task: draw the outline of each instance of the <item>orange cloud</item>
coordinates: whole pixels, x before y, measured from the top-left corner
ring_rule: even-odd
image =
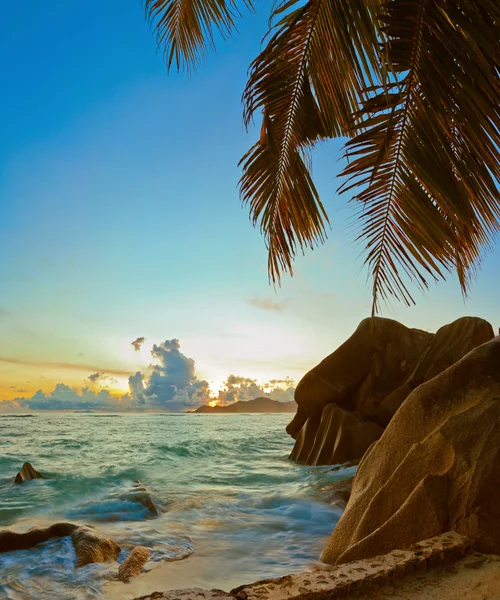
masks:
[[[104,368],[100,366],[76,363],[52,362],[20,359],[9,357],[4,357],[0,356],[0,363],[4,363],[22,366],[43,367],[41,368],[89,372],[104,372],[108,374],[120,376],[129,376],[133,372],[125,370]]]

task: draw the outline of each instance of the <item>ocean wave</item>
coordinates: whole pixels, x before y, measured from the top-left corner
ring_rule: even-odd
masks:
[[[234,449],[230,444],[213,440],[209,440],[205,441],[193,441],[177,444],[162,444],[155,447],[159,454],[164,457],[171,458],[202,457],[206,457],[217,454],[227,454],[235,451]]]
[[[15,600],[22,598],[41,600],[48,600],[73,598],[75,600],[91,600],[101,597],[102,585],[106,576],[117,569],[117,565],[103,564],[93,564],[79,569],[75,569],[76,558],[72,544],[69,538],[63,538],[49,541],[30,550],[13,552],[0,555],[0,571],[2,575],[0,582],[0,597]]]
[[[21,418],[35,418],[39,415],[29,414],[13,414],[9,415],[0,415],[0,419],[4,419]]]
[[[0,426],[2,439],[13,443],[0,449],[0,523],[23,531],[35,525],[65,520],[91,522],[125,548],[127,544],[141,544],[153,549],[149,568],[160,560],[173,560],[189,556],[194,547],[244,580],[265,576],[275,576],[306,567],[316,560],[339,515],[321,496],[321,487],[342,477],[343,473],[329,473],[327,468],[299,466],[286,460],[293,442],[283,432],[290,415],[253,415],[203,419],[174,415],[136,415],[125,418],[101,418],[109,415],[54,415],[40,415],[34,428],[31,419],[4,420]],[[62,540],[11,558],[12,563],[0,563],[0,596],[20,600],[85,600],[98,597],[104,578],[115,575],[117,566],[95,567],[74,574],[72,547]],[[146,507],[125,496],[137,479],[165,502],[168,512],[154,519],[148,518]],[[17,486],[11,482],[24,461],[29,461],[46,478]],[[127,554],[126,549],[119,557],[122,561]]]

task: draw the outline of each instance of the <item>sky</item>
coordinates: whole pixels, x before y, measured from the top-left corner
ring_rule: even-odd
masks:
[[[352,210],[336,192],[341,162],[341,140],[321,145],[314,153],[313,176],[331,220],[328,243],[296,261],[294,278],[285,277],[279,290],[268,285],[266,248],[259,231],[253,227],[238,197],[239,159],[256,139],[257,131],[243,128],[241,98],[250,61],[257,55],[266,29],[271,2],[262,2],[259,10],[240,21],[238,34],[218,48],[193,75],[168,73],[145,19],[140,0],[95,0],[51,1],[28,0],[4,6],[0,27],[1,93],[0,185],[0,400],[33,396],[39,389],[45,399],[56,389],[71,395],[83,388],[90,394],[130,395],[129,377],[141,372],[145,391],[151,386],[152,372],[165,375],[163,358],[154,348],[170,348],[189,361],[187,385],[216,395],[220,389],[231,391],[234,380],[247,390],[251,381],[263,391],[276,387],[268,381],[285,380],[285,389],[345,340],[371,309],[370,289],[363,266],[363,248],[356,244]],[[416,293],[417,307],[394,304],[384,307],[382,315],[431,331],[463,315],[482,316],[499,328],[500,250],[498,242],[488,251],[471,295],[465,303],[455,278],[433,287],[425,297]],[[131,343],[142,336],[145,340],[138,352]]]

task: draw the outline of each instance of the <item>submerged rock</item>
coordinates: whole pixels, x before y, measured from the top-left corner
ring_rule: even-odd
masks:
[[[76,567],[79,568],[91,563],[100,563],[116,561],[121,550],[120,546],[115,542],[91,526],[82,526],[77,528],[72,532],[71,537],[76,556]]]
[[[48,527],[35,527],[24,533],[19,533],[7,530],[0,530],[0,553],[29,549],[56,537],[71,537],[76,556],[76,568],[81,567],[90,563],[98,563],[116,560],[121,550],[115,542],[91,526],[81,526],[71,523],[62,522],[54,524]]]
[[[331,504],[336,505],[344,509],[351,495],[354,477],[350,477],[333,483],[323,487],[321,491],[324,496],[325,500]]]
[[[376,317],[362,321],[352,336],[334,352],[305,375],[298,385],[295,396],[299,409],[286,431],[297,441],[290,458],[299,462],[312,465],[326,465],[361,459],[370,445],[382,435],[384,429],[412,390],[448,368],[474,348],[492,339],[494,335],[491,325],[484,319],[465,317],[443,327],[435,334],[408,328],[394,320]]]
[[[38,527],[32,528],[24,533],[19,533],[7,530],[0,530],[0,553],[29,549],[41,543],[43,543],[55,537],[64,537],[69,536],[80,526],[70,523],[63,522],[54,524],[48,527]]]
[[[95,521],[111,522],[140,520],[157,517],[166,512],[166,508],[161,499],[148,490],[140,481],[136,480],[133,485],[127,488],[113,491],[106,496],[100,498],[96,501],[88,502],[72,510],[70,514],[72,519],[88,519]]]
[[[451,367],[413,391],[394,416],[381,438],[361,461],[354,480],[351,498],[322,555],[322,560],[331,565],[375,556],[396,549],[406,549],[423,537],[430,537],[452,530],[473,539],[479,552],[500,553],[500,513],[498,497],[500,486],[500,342],[498,337],[475,349]]]
[[[133,548],[130,554],[120,566],[118,573],[118,577],[121,581],[126,582],[131,578],[136,577],[141,574],[141,569],[148,560],[151,554],[149,549],[143,546],[138,546]]]
[[[150,516],[156,517],[164,513],[166,510],[160,499],[153,494],[137,479],[129,491],[119,494],[118,497],[121,501],[135,502],[139,503],[147,509]]]
[[[28,462],[24,463],[24,464],[19,472],[16,476],[14,480],[14,484],[22,484],[23,482],[35,479],[43,478],[43,476],[33,468],[33,466]]]

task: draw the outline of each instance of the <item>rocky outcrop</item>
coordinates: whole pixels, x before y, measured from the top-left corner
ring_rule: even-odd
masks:
[[[292,460],[310,465],[343,464],[355,458],[361,457],[372,443],[382,436],[383,429],[375,423],[363,420],[358,413],[349,412],[340,408],[334,404],[329,404],[323,408],[321,419],[310,417],[298,435],[295,446],[290,456]]]
[[[35,479],[43,478],[43,476],[33,468],[33,466],[28,462],[26,462],[16,476],[14,480],[14,484],[21,484],[27,481]]]
[[[134,599],[136,600],[234,600],[234,597],[227,593],[221,590],[209,590],[197,588],[185,588],[187,589],[175,590],[170,590],[167,592],[154,592],[151,594]]]
[[[70,536],[78,527],[78,525],[63,522],[54,524],[49,527],[36,527],[31,529],[24,533],[19,533],[7,530],[0,530],[0,553],[28,549],[45,542],[55,537],[63,537]]]
[[[151,554],[149,549],[143,546],[138,546],[133,548],[130,554],[120,566],[118,572],[118,577],[122,582],[126,582],[131,578],[139,576],[143,567],[148,560]]]
[[[166,509],[160,499],[153,494],[137,479],[130,490],[121,493],[117,496],[121,501],[128,502],[135,502],[143,505],[147,510],[151,517],[157,517],[164,513]]]
[[[334,564],[371,557],[399,548],[408,548],[420,538],[435,536],[451,529],[473,539],[479,552],[500,553],[500,508],[498,497],[500,486],[500,353],[500,337],[475,349],[436,377],[422,384],[410,394],[393,418],[382,436],[360,463],[354,481],[351,498],[322,555],[323,562]]]
[[[393,320],[376,317],[362,321],[353,335],[333,353],[305,375],[298,385],[294,395],[299,409],[286,431],[297,440],[290,458],[302,463],[314,465],[332,464],[360,459],[371,444],[381,436],[384,429],[411,391],[453,364],[474,348],[492,339],[494,335],[491,325],[482,319],[471,317],[464,317],[442,328],[435,334],[408,328]]]
[[[395,551],[371,560],[360,560],[333,568],[320,567],[310,571],[286,576],[279,578],[260,581],[234,589],[230,593],[240,600],[331,600],[368,594],[372,597],[371,593],[383,585],[405,577],[406,575],[417,571],[421,572],[454,562],[469,554],[472,548],[471,540],[453,532],[420,542],[408,551]]]
[[[71,537],[76,556],[76,567],[79,568],[92,563],[103,563],[112,561],[116,561],[121,550],[120,546],[93,527],[89,526],[80,526],[72,532]]]
[[[81,526],[71,523],[61,522],[48,527],[35,527],[24,533],[19,533],[6,530],[0,530],[0,553],[21,550],[25,550],[56,537],[71,537],[76,556],[76,568],[92,563],[98,563],[116,560],[121,549],[115,542],[91,526]]]
[[[353,477],[344,479],[325,486],[321,489],[322,495],[324,500],[343,509],[346,505],[350,497],[352,491]]]

